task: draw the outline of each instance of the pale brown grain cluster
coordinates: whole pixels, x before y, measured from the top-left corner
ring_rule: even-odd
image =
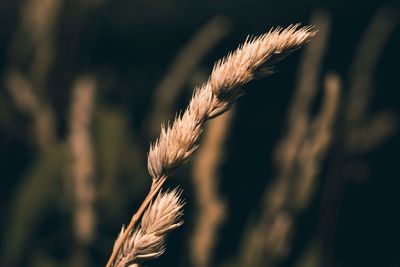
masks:
[[[186,160],[191,156],[198,146],[197,142],[203,130],[205,122],[227,111],[242,93],[241,87],[256,77],[270,73],[271,65],[308,41],[316,34],[312,27],[301,27],[297,25],[293,25],[286,28],[274,28],[267,33],[257,37],[250,37],[236,50],[215,64],[208,81],[196,89],[186,110],[182,113],[177,115],[172,125],[162,126],[160,137],[151,145],[148,157],[148,169],[153,181],[149,194],[133,217],[126,229],[121,232],[115,244],[112,254],[106,266],[125,266],[129,263],[136,263],[134,259],[140,259],[137,247],[146,247],[145,243],[146,239],[137,239],[137,235],[134,229],[137,222],[145,211],[152,199],[158,192],[169,175]],[[149,247],[144,254],[146,259],[158,257],[162,252],[158,246]],[[130,260],[124,263],[120,263],[124,255],[129,255]],[[146,218],[144,214],[141,225]],[[148,210],[154,208],[154,203]],[[180,213],[180,209],[175,209],[175,211]]]
[[[298,24],[284,29],[280,28],[274,29],[263,35],[254,38],[250,37],[247,41],[236,50],[215,64],[209,80],[201,86],[196,88],[188,107],[182,115],[178,115],[172,125],[163,126],[161,130],[161,134],[157,141],[151,146],[148,157],[148,167],[150,175],[155,179],[169,175],[171,171],[180,165],[189,158],[197,146],[197,142],[203,129],[203,125],[206,120],[213,118],[227,111],[240,95],[242,94],[241,87],[261,73],[267,72],[270,64],[266,64],[269,59],[273,59],[273,61],[286,55],[291,51],[308,41],[315,35],[315,31],[308,27],[299,28]]]
[[[177,189],[170,192],[159,193],[155,200],[150,205],[144,214],[141,221],[140,226],[129,232],[128,239],[123,246],[115,261],[114,266],[123,267],[128,266],[138,261],[155,258],[161,255],[165,249],[165,237],[168,232],[178,227],[183,223],[180,219],[182,213],[183,203],[180,199],[180,193]],[[115,246],[124,234],[126,230],[123,226],[115,244]]]

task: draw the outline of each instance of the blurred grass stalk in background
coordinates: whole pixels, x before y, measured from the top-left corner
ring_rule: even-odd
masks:
[[[256,224],[249,224],[242,242],[242,247],[238,266],[275,266],[290,253],[292,234],[295,230],[296,216],[306,208],[314,192],[316,179],[319,174],[320,165],[325,158],[331,142],[333,128],[337,114],[337,108],[339,103],[340,85],[339,77],[335,74],[329,74],[325,79],[324,101],[318,115],[312,115],[311,106],[318,92],[321,67],[330,31],[330,16],[326,11],[320,10],[314,12],[310,21],[318,30],[318,36],[305,48],[297,76],[297,86],[293,93],[293,97],[288,108],[285,131],[275,150],[274,159],[276,177],[272,180],[272,184],[268,184],[263,197],[262,211]]]

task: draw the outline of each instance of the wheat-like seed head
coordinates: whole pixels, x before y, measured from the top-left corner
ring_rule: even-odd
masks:
[[[257,37],[248,37],[244,43],[236,50],[230,53],[224,58],[218,61],[214,66],[210,80],[213,92],[218,96],[228,95],[234,98],[238,95],[237,89],[254,78],[257,74],[265,72],[265,68],[270,66],[287,55],[294,49],[308,41],[315,34],[310,27],[304,27],[299,29],[299,25],[293,25],[284,29],[279,27],[271,30],[267,33]]]
[[[310,40],[317,33],[310,27],[301,27],[297,25],[293,25],[286,28],[276,28],[263,35],[254,38],[250,37],[238,49],[216,63],[207,82],[195,89],[191,100],[185,112],[177,115],[172,125],[162,126],[160,137],[151,145],[148,155],[148,170],[153,179],[153,184],[148,195],[136,214],[132,218],[127,230],[123,228],[116,242],[113,252],[106,267],[115,266],[122,267],[140,260],[158,257],[164,251],[164,240],[166,232],[177,227],[182,223],[178,222],[182,206],[176,191],[159,195],[143,216],[140,227],[134,228],[142,213],[153,196],[160,188],[172,171],[190,157],[197,147],[197,142],[203,130],[205,122],[227,111],[242,93],[240,89],[243,85],[261,74],[268,74],[270,67],[289,53]]]
[[[177,115],[173,124],[166,127],[162,126],[161,134],[157,141],[151,146],[148,155],[148,171],[155,181],[163,176],[167,176],[177,167],[190,157],[193,152],[197,147],[197,142],[203,129],[204,122],[227,111],[230,107],[242,93],[240,89],[246,83],[250,81],[260,74],[268,74],[271,65],[308,41],[316,34],[312,27],[301,27],[297,25],[293,25],[286,28],[280,28],[272,29],[267,33],[257,37],[250,37],[236,50],[215,64],[210,77],[206,83],[196,89],[188,107],[184,113]]]
[[[168,232],[178,227],[183,223],[180,219],[182,214],[182,209],[184,204],[180,198],[180,191],[176,190],[160,193],[147,209],[143,216],[140,224],[137,228],[132,230],[117,257],[114,264],[115,267],[125,267],[138,262],[138,261],[155,258],[161,255],[165,249],[165,239]],[[126,230],[123,226],[116,242],[117,244],[119,239],[123,236]]]

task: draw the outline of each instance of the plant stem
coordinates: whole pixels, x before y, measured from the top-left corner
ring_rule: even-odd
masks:
[[[133,216],[129,224],[125,230],[122,236],[118,239],[116,244],[115,245],[112,253],[106,265],[106,267],[112,267],[115,259],[120,249],[128,237],[130,232],[132,231],[135,225],[138,220],[142,215],[149,204],[155,195],[158,193],[162,186],[165,182],[167,178],[167,176],[163,176],[157,180],[153,180],[153,183],[151,188],[148,194],[137,211]]]

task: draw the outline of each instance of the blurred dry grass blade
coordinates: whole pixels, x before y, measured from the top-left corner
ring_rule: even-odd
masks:
[[[294,181],[296,190],[292,200],[295,210],[299,211],[304,210],[309,203],[315,187],[316,182],[315,180],[319,174],[323,159],[324,160],[333,137],[333,128],[338,112],[338,105],[340,101],[341,82],[339,76],[333,72],[326,75],[324,83],[324,99],[321,110],[317,117],[313,120],[308,133],[309,137],[305,141],[299,152],[299,174],[296,180]]]
[[[73,194],[74,198],[74,231],[76,244],[75,251],[75,266],[87,266],[89,263],[88,254],[88,247],[93,238],[96,223],[94,206],[95,198],[94,165],[90,127],[94,102],[94,96],[96,88],[96,83],[93,77],[88,76],[84,76],[77,79],[74,85],[70,116],[69,121],[70,131],[68,139],[71,155],[71,173]]]
[[[53,114],[47,103],[40,102],[32,87],[30,82],[23,77],[17,70],[8,72],[6,79],[7,88],[12,99],[18,109],[22,112],[30,116],[33,121],[34,140],[35,140],[39,148],[43,150],[49,147],[55,140],[55,124]]]
[[[269,217],[264,217],[267,219],[263,229],[264,243],[262,261],[270,266],[274,266],[277,262],[289,253],[291,237],[297,215],[307,207],[313,195],[322,163],[325,158],[332,140],[333,126],[336,119],[341,85],[339,78],[336,74],[328,74],[325,79],[325,91],[324,102],[318,115],[314,118],[307,131],[306,136],[298,150],[295,159],[296,163],[294,167],[298,171],[293,173],[286,184],[288,188],[284,189],[277,187],[272,187],[271,191],[277,188],[277,192],[269,192],[276,195],[272,197],[276,197],[283,192],[287,192],[284,201],[280,207],[274,206],[280,201],[273,200],[272,209],[275,209],[275,213],[271,212]],[[282,199],[283,195],[278,198]]]
[[[25,255],[28,240],[32,239],[44,217],[49,206],[61,197],[54,197],[54,191],[60,191],[61,186],[57,178],[61,178],[60,170],[65,159],[64,145],[57,142],[55,119],[52,108],[45,94],[48,78],[48,74],[53,61],[54,45],[54,30],[60,6],[63,1],[41,0],[20,1],[19,20],[12,40],[8,49],[8,60],[5,75],[6,86],[11,99],[18,110],[28,116],[32,120],[33,140],[38,149],[34,163],[23,175],[15,191],[16,197],[11,200],[11,211],[8,219],[11,223],[7,227],[4,250],[4,266],[15,266],[23,260],[28,260]],[[26,138],[29,142],[31,136],[27,130]],[[36,240],[28,244],[37,244]]]
[[[399,21],[399,14],[397,10],[385,5],[376,12],[361,39],[349,72],[348,92],[345,96],[345,112],[339,128],[334,154],[330,163],[322,196],[317,233],[319,243],[323,256],[323,264],[327,267],[331,266],[333,257],[332,244],[335,239],[338,216],[345,188],[350,177],[348,171],[352,169],[354,165],[363,166],[355,159],[375,148],[395,132],[397,125],[397,119],[389,112],[380,112],[376,114],[368,114],[367,112],[374,87],[374,80],[377,64],[388,38],[393,32]],[[368,171],[360,170],[358,176],[365,175]],[[363,181],[366,177],[356,177]]]
[[[208,22],[199,30],[179,52],[173,60],[166,73],[155,89],[153,104],[154,109],[150,111],[148,118],[146,119],[148,131],[152,137],[157,135],[159,131],[159,122],[168,120],[166,119],[173,114],[173,107],[178,96],[184,85],[199,63],[212,48],[228,34],[231,28],[229,20],[223,16],[218,16]]]
[[[375,85],[374,74],[385,45],[388,39],[396,27],[399,23],[399,15],[397,11],[388,6],[384,6],[377,11],[361,39],[353,62],[350,68],[349,75],[349,93],[346,108],[346,121],[348,129],[347,138],[347,146],[353,151],[357,150],[366,151],[374,148],[393,134],[396,129],[397,121],[393,114],[386,112],[381,113],[368,120],[367,110]]]
[[[226,140],[233,117],[233,109],[214,120],[210,121],[205,130],[202,147],[198,151],[193,164],[193,177],[194,189],[197,202],[197,217],[194,224],[194,232],[191,241],[190,249],[193,266],[198,267],[205,267],[209,266],[217,239],[218,234],[218,230],[225,217],[226,209],[226,204],[221,198],[218,193],[218,183],[219,179],[218,170],[221,164],[222,159],[224,155],[224,144]]]
[[[151,145],[148,155],[148,170],[152,178],[152,186],[147,196],[131,220],[125,231],[118,238],[108,261],[107,267],[113,266],[117,257],[121,253],[121,249],[126,243],[131,232],[154,196],[158,193],[168,176],[172,174],[174,170],[185,162],[191,156],[198,146],[198,142],[206,121],[216,117],[228,111],[238,98],[243,94],[242,86],[254,79],[257,73],[273,54],[284,54],[302,46],[313,38],[316,33],[312,27],[301,27],[297,24],[284,28],[278,28],[271,30],[267,33],[257,37],[249,38],[233,52],[229,53],[226,57],[216,62],[208,81],[196,89],[186,110],[177,116],[172,124],[162,127],[160,137]]]
[[[22,22],[21,29],[19,34],[27,34],[31,36],[32,45],[34,49],[32,64],[30,68],[30,77],[33,84],[37,87],[38,92],[43,96],[44,94],[46,83],[50,69],[53,63],[53,59],[55,52],[54,41],[56,24],[59,14],[62,1],[46,0],[26,0],[21,10]]]
[[[286,135],[278,144],[275,151],[275,163],[280,172],[286,175],[285,171],[292,171],[293,167],[295,154],[302,142],[310,123],[310,107],[317,93],[318,87],[318,83],[322,62],[325,52],[330,30],[330,16],[326,11],[320,10],[314,12],[311,18],[311,22],[318,30],[318,34],[311,44],[305,48],[297,75],[297,85],[289,105],[286,126],[287,130]]]
[[[315,38],[305,49],[301,61],[297,78],[297,86],[289,106],[284,136],[278,143],[275,152],[274,158],[276,170],[276,177],[272,180],[272,184],[267,187],[264,194],[263,210],[257,223],[249,225],[241,244],[241,249],[238,261],[244,266],[273,266],[288,253],[290,246],[290,239],[294,221],[298,211],[305,207],[306,201],[312,192],[312,185],[315,178],[320,161],[318,151],[309,149],[315,147],[317,140],[313,136],[317,132],[325,131],[324,125],[320,124],[315,127],[311,125],[316,124],[317,118],[312,120],[310,112],[310,107],[317,93],[318,85],[318,79],[322,61],[330,30],[330,16],[324,11],[320,10],[313,13],[310,23],[318,29],[318,34]],[[306,159],[314,162],[310,169],[300,169]],[[331,100],[333,105],[337,105],[337,99],[326,99],[332,95],[328,94],[325,98],[326,102]],[[330,142],[326,142],[321,150],[325,151]],[[303,203],[297,203],[291,199],[303,199]],[[330,119],[328,123],[332,123],[335,118],[326,118]],[[320,117],[325,112],[323,106]],[[298,157],[302,150],[303,158]],[[302,193],[297,189],[304,188]]]
[[[356,122],[364,119],[364,116],[367,110],[372,91],[374,87],[374,74],[385,45],[388,39],[398,24],[399,20],[399,15],[397,11],[388,6],[384,6],[376,12],[360,41],[353,61],[349,71],[350,84],[349,85],[349,97],[346,114],[347,114],[349,123],[356,123]]]
[[[152,259],[159,257],[165,250],[165,244],[166,234],[184,223],[181,219],[184,204],[180,198],[180,192],[176,189],[169,192],[161,192],[149,206],[145,212],[141,221],[140,226],[134,229],[128,233],[128,238],[117,257],[113,266],[119,267],[134,266],[139,266],[140,261]],[[116,241],[116,244],[127,230],[123,226],[120,233]]]
[[[46,85],[50,68],[53,63],[54,47],[54,30],[62,1],[44,0],[27,0],[22,3],[20,14],[20,22],[9,49],[9,58],[8,67],[10,70],[6,75],[7,85],[9,92],[18,108],[32,117],[34,126],[33,126],[38,147],[42,150],[48,148],[56,140],[55,125],[55,118],[51,106],[48,104],[46,94]],[[26,75],[21,72],[18,68],[27,63],[29,67]],[[33,47],[28,50],[27,47]]]
[[[353,152],[364,153],[373,150],[378,147],[386,140],[392,136],[397,132],[398,128],[398,119],[394,112],[386,111],[380,111],[375,114],[371,115],[367,122],[355,127],[349,131],[347,139],[348,145],[348,149]]]

